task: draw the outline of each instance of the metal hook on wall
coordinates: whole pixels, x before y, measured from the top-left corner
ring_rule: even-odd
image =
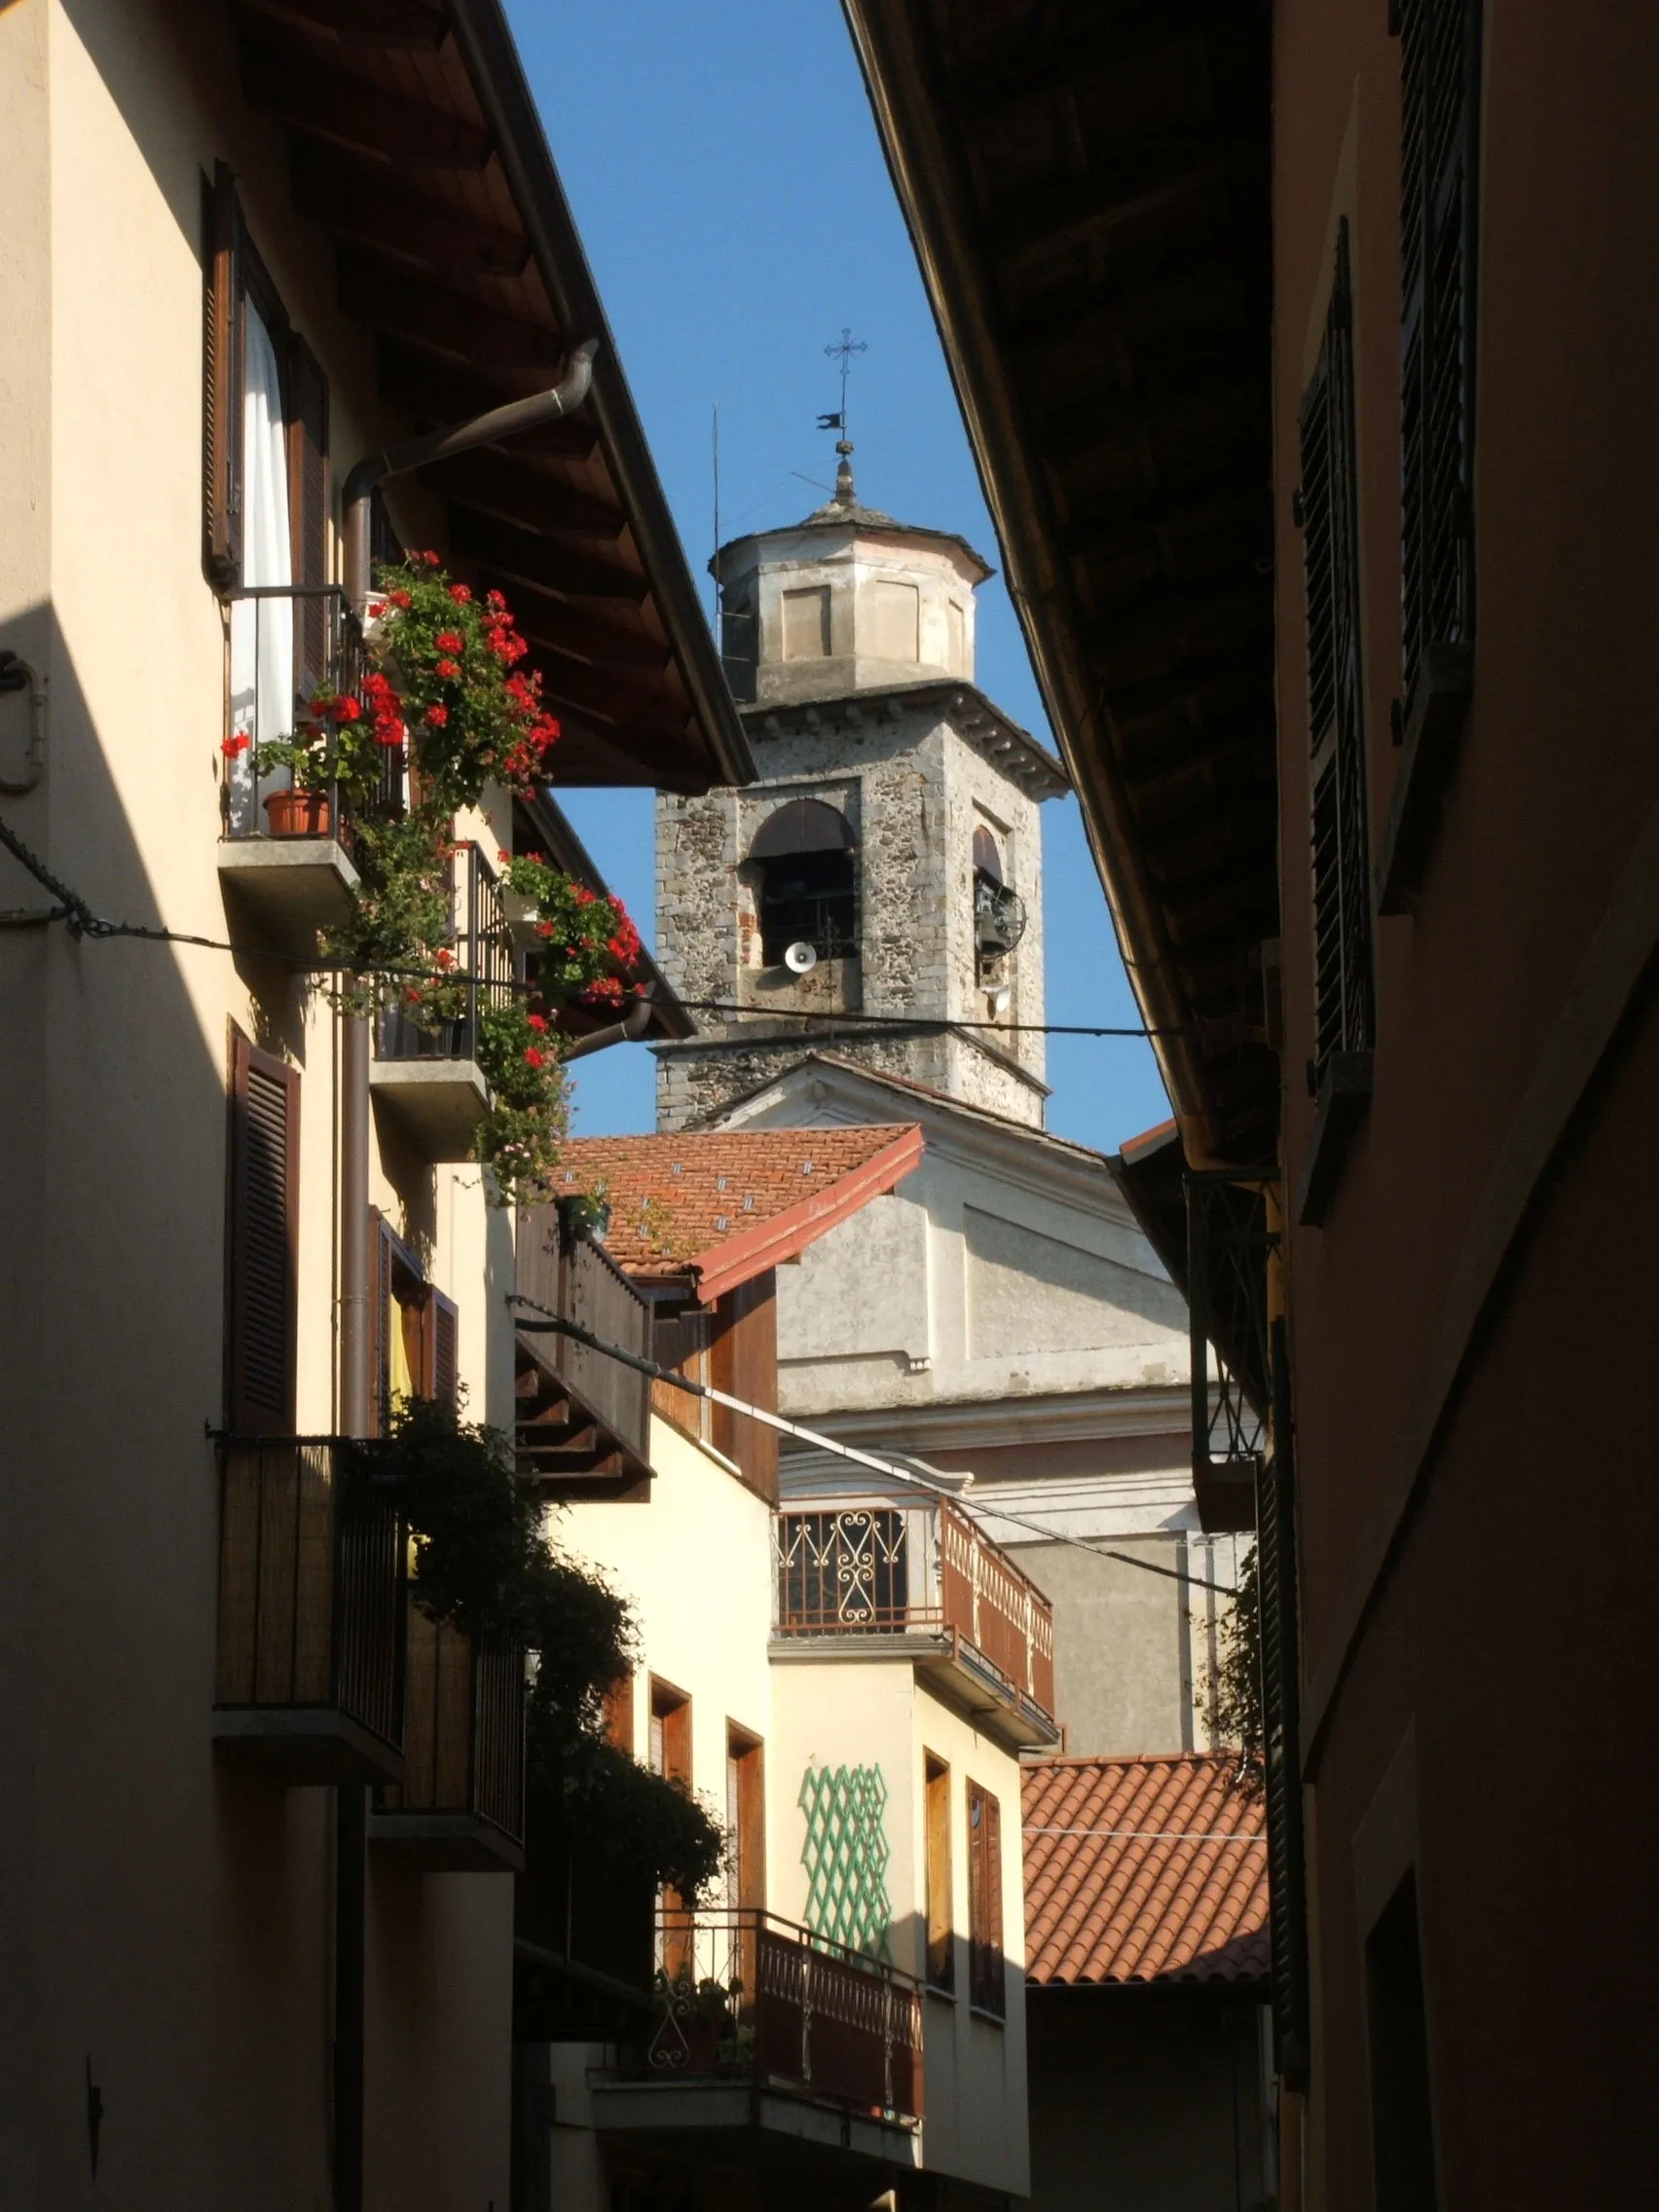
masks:
[[[0,774],[0,793],[20,794],[31,791],[39,782],[45,767],[48,716],[48,699],[45,681],[33,667],[14,651],[0,647],[0,695],[26,691],[29,701],[29,740],[25,759],[25,771],[21,779]]]

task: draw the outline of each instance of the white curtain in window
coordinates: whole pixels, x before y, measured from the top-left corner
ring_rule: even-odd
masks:
[[[242,581],[245,585],[288,586],[293,582],[286,443],[279,369],[274,341],[251,302],[243,308]],[[293,602],[282,599],[238,601],[233,604],[231,641],[231,723],[233,736],[249,738],[249,748],[231,756],[231,829],[240,833],[264,830],[266,823],[256,817],[252,748],[291,735],[294,718]],[[278,769],[260,781],[259,796],[292,783],[288,771]]]

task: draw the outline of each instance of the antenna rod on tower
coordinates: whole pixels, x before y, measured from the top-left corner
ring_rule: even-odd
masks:
[[[722,593],[719,563],[720,542],[719,462],[719,409],[715,401],[712,412],[713,504],[714,540],[711,570],[713,584],[713,626],[718,648],[721,643]]]

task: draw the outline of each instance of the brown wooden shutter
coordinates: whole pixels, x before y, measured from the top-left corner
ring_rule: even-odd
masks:
[[[290,506],[295,582],[306,587],[323,587],[330,581],[330,532],[332,488],[329,455],[329,389],[327,380],[311,348],[297,335],[291,340],[288,370]],[[296,690],[306,698],[332,679],[330,608],[325,596],[304,597],[297,606],[295,626]]]
[[[459,1309],[455,1303],[435,1288],[428,1291],[424,1319],[424,1336],[426,1351],[426,1372],[422,1381],[428,1396],[451,1407],[459,1404]]]
[[[1311,831],[1315,1005],[1314,1077],[1320,1083],[1335,1054],[1369,1051],[1374,1034],[1369,808],[1362,673],[1356,434],[1348,231],[1346,219],[1339,226],[1336,263],[1322,347],[1300,412],[1300,508],[1303,526],[1312,795]]]
[[[371,1411],[371,1434],[385,1435],[388,1426],[391,1395],[390,1311],[397,1240],[383,1215],[371,1208],[373,1243],[373,1287],[370,1322],[371,1373],[375,1382]]]
[[[769,1412],[777,1411],[778,1395],[775,1271],[769,1270],[719,1298],[712,1315],[709,1380],[714,1386]],[[778,1501],[779,1463],[778,1433],[759,1422],[717,1404],[711,1408],[711,1442],[741,1468],[746,1483],[775,1507]]]
[[[203,184],[204,358],[203,363],[203,559],[208,577],[223,590],[240,581],[241,567],[241,337],[240,255],[240,227],[236,187],[229,167],[220,162],[211,182]]]
[[[967,1791],[970,1861],[970,2002],[978,2009],[1001,2015],[1005,2006],[1000,1829],[1000,1807],[996,1798],[972,1781]]]
[[[1476,221],[1481,0],[1398,0],[1402,88],[1401,223],[1402,646],[1405,711],[1411,722],[1423,678],[1445,679],[1435,663],[1441,648],[1466,655],[1474,631],[1473,484]]]
[[[255,1048],[240,1031],[234,1031],[231,1101],[231,1149],[227,1338],[228,1416],[232,1432],[243,1435],[291,1433],[294,1423],[300,1079],[298,1071]]]
[[[1307,1912],[1300,1758],[1300,1679],[1293,1435],[1285,1322],[1272,1322],[1272,1456],[1263,1471],[1258,1490],[1259,1656],[1262,1677],[1265,1794],[1270,1874],[1272,1996],[1276,2072],[1294,2086],[1307,2082],[1309,2045]]]

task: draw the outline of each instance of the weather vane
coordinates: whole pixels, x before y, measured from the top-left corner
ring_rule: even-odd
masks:
[[[824,350],[827,357],[838,358],[840,366],[841,404],[838,413],[819,415],[818,428],[839,430],[844,440],[847,430],[847,386],[853,356],[867,351],[867,343],[854,339],[849,326],[843,326],[840,339],[826,346]]]

